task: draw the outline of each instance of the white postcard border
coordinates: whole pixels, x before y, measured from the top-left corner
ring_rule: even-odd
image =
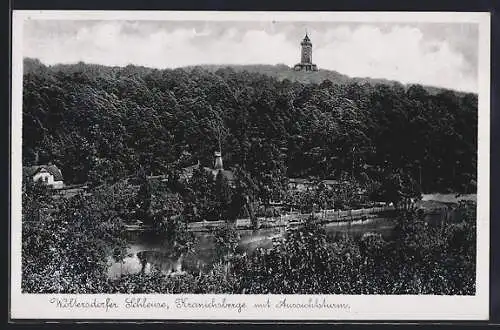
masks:
[[[490,13],[392,12],[174,12],[152,11],[13,11],[12,54],[12,106],[11,159],[12,163],[11,198],[11,252],[11,319],[138,319],[243,320],[482,320],[487,320],[489,315],[489,213],[490,127]],[[317,295],[104,295],[67,295],[21,294],[21,237],[22,119],[22,89],[23,41],[22,37],[23,23],[26,19],[75,20],[173,20],[194,21],[198,20],[253,21],[327,21],[376,23],[381,22],[455,22],[479,24],[478,110],[479,114],[478,147],[477,271],[476,282],[477,291],[475,296],[453,296]],[[199,308],[201,309],[177,308],[175,301],[181,297],[192,301],[209,301],[213,298],[220,302],[224,297],[227,301],[245,303],[248,307],[241,312],[236,309]],[[277,306],[285,299],[290,303],[306,303],[317,298],[320,302],[326,299],[328,304],[346,304],[338,309],[318,308],[281,308]],[[119,308],[92,307],[86,308],[58,308],[57,301],[62,298],[73,298],[82,303],[98,305],[111,301],[120,304]],[[151,302],[165,302],[169,308],[126,308],[126,298],[146,298]],[[266,302],[269,297],[272,307],[265,310],[253,308],[253,304]]]

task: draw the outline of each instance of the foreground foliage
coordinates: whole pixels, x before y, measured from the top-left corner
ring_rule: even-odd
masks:
[[[22,292],[43,293],[54,293],[58,292],[73,293],[89,293],[102,291],[107,277],[107,255],[122,255],[126,244],[122,237],[123,229],[123,223],[121,215],[126,211],[126,198],[123,194],[123,189],[114,186],[105,190],[97,189],[91,197],[81,194],[69,199],[61,199],[55,202],[46,187],[38,184],[27,184],[23,188],[22,249]]]
[[[392,238],[386,241],[379,235],[367,235],[355,240],[347,236],[330,243],[324,230],[312,221],[302,228],[288,235],[282,244],[270,250],[262,250],[248,258],[244,258],[235,272],[240,280],[240,290],[249,293],[302,293],[359,294],[425,294],[470,295],[475,293],[475,205],[462,205],[461,210],[465,213],[460,223],[432,227],[423,220],[423,215],[413,211],[400,216]]]
[[[456,224],[447,224],[430,228],[415,211],[404,215],[398,220],[397,227],[391,240],[386,241],[379,235],[366,235],[356,240],[346,236],[331,242],[322,228],[312,221],[302,228],[289,234],[282,243],[270,250],[258,250],[251,256],[237,256],[232,259],[232,266],[230,271],[220,263],[215,265],[209,273],[198,276],[168,277],[158,273],[146,275],[130,275],[108,283],[108,291],[125,293],[142,292],[143,288],[148,292],[183,293],[187,292],[200,293],[296,294],[426,294],[449,295],[475,295],[475,205],[460,205],[461,210],[465,213],[461,222]]]
[[[289,233],[271,249],[259,249],[249,255],[237,253],[238,235],[230,225],[215,232],[216,263],[201,273],[194,271],[183,275],[169,276],[156,272],[123,276],[116,280],[108,279],[106,267],[110,254],[119,260],[124,254],[123,217],[128,211],[128,197],[122,193],[124,188],[114,186],[96,189],[92,196],[81,195],[55,202],[44,186],[28,185],[24,187],[23,210],[22,285],[23,292],[46,293],[244,293],[256,294],[275,293],[384,294],[425,294],[470,295],[475,293],[476,235],[475,203],[462,204],[458,207],[459,221],[455,223],[427,224],[422,213],[411,210],[399,215],[392,237],[385,238],[375,234],[367,234],[359,238],[344,236],[329,238],[323,227],[313,218],[300,228]],[[194,237],[188,234],[181,218],[170,218],[166,225],[169,244],[189,254]]]

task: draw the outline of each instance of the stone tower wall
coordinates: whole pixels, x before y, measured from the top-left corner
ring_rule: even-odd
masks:
[[[301,63],[306,64],[312,64],[312,45],[310,44],[304,44],[303,46],[302,44],[301,57]]]

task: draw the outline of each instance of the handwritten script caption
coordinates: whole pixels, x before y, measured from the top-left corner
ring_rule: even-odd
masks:
[[[67,297],[59,298],[53,297],[49,299],[49,303],[59,309],[74,310],[94,309],[109,312],[115,310],[125,309],[130,310],[138,309],[161,310],[188,310],[192,311],[199,310],[219,310],[234,311],[241,313],[250,310],[303,310],[305,309],[350,311],[351,307],[349,304],[332,302],[325,298],[310,298],[298,297],[293,299],[282,297],[266,298],[258,302],[249,303],[246,299],[236,299],[233,297],[225,297],[209,298],[201,296],[200,298],[182,297],[166,298],[162,300],[154,299],[147,297],[128,297],[118,299],[114,297],[96,298],[82,298],[77,296],[68,298]]]

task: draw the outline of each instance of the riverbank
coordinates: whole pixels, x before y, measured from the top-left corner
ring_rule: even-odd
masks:
[[[311,216],[318,218],[322,224],[339,223],[345,223],[361,221],[361,222],[379,217],[386,217],[387,213],[391,213],[395,211],[394,206],[377,207],[360,209],[346,210],[322,210],[318,212],[305,214],[294,213],[282,215],[278,217],[258,218],[258,228],[285,228],[298,226]],[[193,222],[188,224],[188,231],[193,232],[208,232],[227,225],[226,221],[221,220],[219,221],[209,221]],[[254,229],[250,218],[237,219],[234,227],[238,230],[243,230]],[[125,225],[126,230],[130,232],[141,232],[152,230],[150,226],[140,225]]]
[[[430,211],[440,209],[447,208],[458,205],[461,201],[470,201],[477,202],[477,194],[448,194],[434,193],[432,194],[426,194],[422,195],[422,199],[416,203],[417,208],[423,209],[425,211]]]
[[[396,209],[392,206],[382,206],[370,208],[346,210],[322,210],[318,212],[305,214],[294,213],[286,214],[276,217],[259,217],[257,220],[260,229],[275,228],[282,228],[297,227],[312,215],[320,220],[321,224],[347,224],[356,222],[362,223],[371,219],[382,217],[391,217]],[[459,201],[477,201],[477,194],[446,194],[434,193],[422,195],[422,199],[416,202],[415,206],[429,213],[433,213],[450,208],[454,205],[458,205]],[[193,232],[210,232],[227,224],[223,219],[219,221],[207,221],[193,222],[188,224],[188,231]],[[249,218],[236,219],[235,226],[236,230],[249,230],[254,228]],[[153,229],[149,226],[138,224],[124,226],[127,232],[147,232]]]
[[[141,260],[137,253],[143,251],[142,257],[146,257],[145,265],[150,264],[145,269],[147,273],[152,265],[157,265],[153,268],[166,270],[177,269],[180,265],[182,269],[187,268],[193,268],[192,264],[201,265],[208,265],[213,263],[214,253],[213,231],[219,226],[225,225],[225,221],[210,222],[206,221],[188,224],[189,229],[197,238],[196,249],[197,253],[193,260],[182,260],[170,257],[170,251],[166,250],[160,238],[151,239],[147,231],[142,230],[130,233],[133,237],[128,252],[128,256],[123,263],[115,263],[110,265],[109,274],[110,278],[117,278],[124,274],[141,272]],[[346,234],[352,237],[359,237],[367,233],[377,233],[385,237],[390,237],[395,224],[395,211],[393,207],[340,211],[331,210],[314,213],[329,237],[333,240]],[[259,218],[261,225],[259,229],[253,229],[249,219],[238,219],[235,224],[238,231],[239,238],[238,249],[250,254],[258,248],[271,249],[276,240],[281,239],[285,233],[300,227],[301,221],[305,220],[312,214],[290,214],[274,218]],[[424,210],[426,223],[451,223],[459,220],[463,217],[457,211],[459,200],[475,200],[475,195],[463,196],[432,194],[434,195],[424,195],[422,199],[416,203],[416,207]]]
[[[430,194],[423,194],[422,197],[422,201],[434,201],[448,203],[457,203],[461,201],[467,201],[465,200],[473,201],[477,201],[477,194],[464,194],[454,193],[448,194],[436,193],[432,193]]]
[[[173,252],[166,241],[165,237],[152,235],[147,232],[137,232],[129,233],[129,244],[122,262],[114,261],[111,255],[108,261],[108,278],[117,279],[124,275],[141,273],[144,261],[144,272],[148,274],[155,269],[172,276],[179,275],[181,271],[190,270],[191,273],[197,273],[203,269],[207,269],[216,262],[216,246],[213,232],[205,232],[199,231],[193,233],[196,239],[192,249],[197,252],[180,257]],[[333,222],[322,225],[329,240],[334,241],[339,237],[346,235],[353,237],[360,237],[367,233],[377,233],[387,238],[391,236],[395,223],[392,219],[376,217],[364,220],[345,222]],[[278,241],[282,242],[282,238],[287,234],[301,227],[292,228],[279,227],[254,229],[238,229],[238,237],[237,252],[243,254],[250,255],[260,248],[267,250],[272,249]]]

